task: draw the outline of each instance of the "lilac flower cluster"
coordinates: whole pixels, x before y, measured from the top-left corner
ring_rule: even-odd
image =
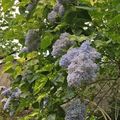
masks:
[[[35,50],[37,50],[37,49],[39,46],[39,38],[38,31],[36,29],[33,29],[29,30],[25,38],[25,44],[26,48],[25,46],[21,51],[22,52],[31,52]]]
[[[37,0],[31,0],[31,2],[27,5],[26,10],[27,11],[31,12],[34,8],[37,2]]]
[[[21,91],[19,88],[12,89],[11,87],[9,88],[3,87],[1,90],[1,94],[3,97],[4,98],[0,101],[3,103],[3,110],[9,111],[11,114],[10,107],[11,101],[14,100],[18,99],[20,97]]]
[[[63,55],[60,60],[59,65],[66,68],[71,64],[71,60],[75,57],[78,56],[79,52],[78,53],[79,49],[80,48],[71,48],[73,49],[69,49],[67,52],[67,54]]]
[[[51,56],[58,57],[64,54],[69,47],[75,44],[74,43],[73,41],[70,41],[69,36],[70,34],[66,32],[61,34],[59,39],[57,40],[56,41],[53,45],[53,49],[51,53],[53,55]]]
[[[59,16],[62,17],[63,16],[65,11],[64,7],[61,3],[57,2],[52,11],[48,14],[48,18],[49,22],[54,23],[56,22],[56,18]]]
[[[73,87],[78,87],[83,83],[88,83],[96,79],[97,73],[99,69],[98,65],[95,62],[96,59],[100,58],[101,54],[96,51],[96,49],[95,49],[90,46],[90,42],[86,41],[82,43],[81,47],[77,48],[75,48],[68,50],[67,54],[63,55],[59,62],[60,66],[67,68],[68,72],[67,80],[68,84],[68,86]]]
[[[82,102],[78,99],[74,99],[68,103],[67,104],[65,108],[64,107],[66,115],[65,118],[65,120],[84,120],[85,116],[86,109],[86,105],[84,103],[80,103]]]
[[[66,4],[74,2],[76,0],[56,0],[57,3],[56,4],[53,9],[48,15],[48,21],[52,23],[55,23],[57,18],[60,17],[62,17],[64,15],[65,11],[64,5],[62,4],[66,3]]]

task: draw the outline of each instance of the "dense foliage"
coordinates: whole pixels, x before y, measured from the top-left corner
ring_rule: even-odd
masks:
[[[120,120],[120,52],[120,4],[119,0],[21,0],[17,1],[13,0],[2,0],[0,3],[0,12],[1,10],[0,19],[0,62],[2,66],[2,70],[0,74],[8,73],[10,74],[11,84],[10,88],[1,87],[2,103],[1,105],[3,108],[0,113],[0,119],[25,120],[104,120]]]

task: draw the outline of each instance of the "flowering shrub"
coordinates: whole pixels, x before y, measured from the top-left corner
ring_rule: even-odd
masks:
[[[74,42],[72,41],[70,41],[69,36],[71,34],[64,32],[66,33],[63,33],[61,34],[59,39],[55,41],[55,43],[53,45],[53,50],[51,54],[53,54],[51,55],[57,57],[63,55],[66,51],[67,49],[73,45],[74,45]]]
[[[18,103],[20,95],[21,94],[21,90],[18,88],[16,88],[12,90],[12,88],[9,88],[3,87],[1,91],[1,96],[2,94],[3,98],[1,101],[3,104],[3,110],[7,111],[7,113],[8,111],[11,117],[13,115],[15,111],[12,107],[15,107],[17,101]],[[14,101],[13,104],[15,106],[12,106],[12,101]]]
[[[8,119],[33,120],[31,119],[40,120],[94,120],[98,119],[105,120],[103,119],[115,120],[119,119],[119,89],[120,84],[119,80],[120,76],[120,45],[119,38],[120,40],[119,19],[119,8],[120,4],[118,0],[109,0],[105,1],[91,0],[18,0],[20,1],[9,0],[6,2],[3,0],[0,3],[1,7],[0,8],[1,13],[0,16],[1,20],[0,22],[1,26],[0,37],[0,64],[2,64],[2,68],[0,72],[0,76],[5,73],[9,73],[11,83],[10,88],[3,88],[1,93],[2,95],[2,109],[0,109],[0,119]],[[67,105],[66,108],[62,107],[63,105]]]
[[[25,47],[20,51],[23,52],[31,52],[38,49],[39,45],[39,41],[40,43],[39,39],[40,39],[37,31],[33,29],[32,29],[30,30],[29,30],[25,38],[25,43],[26,47]]]
[[[86,110],[86,106],[83,102],[82,104],[81,102],[78,98],[76,99],[75,99],[69,102],[65,107],[66,108],[64,108],[66,113],[65,120],[84,120]]]
[[[100,58],[100,53],[98,53],[95,49],[91,47],[89,42],[87,41],[83,42],[80,48],[73,48],[72,50],[68,51],[68,53],[62,57],[60,61],[60,65],[64,67],[64,66],[68,68],[68,74],[67,78],[68,86],[72,86],[76,87],[81,85],[81,81],[82,83],[86,83],[88,82],[89,84],[89,81],[94,80],[96,79],[98,68],[99,68],[97,64],[93,62],[96,60],[94,59]]]
[[[53,9],[48,15],[48,19],[51,23],[55,23],[56,22],[56,18],[59,16],[62,17],[64,15],[65,9],[61,2],[57,2]]]

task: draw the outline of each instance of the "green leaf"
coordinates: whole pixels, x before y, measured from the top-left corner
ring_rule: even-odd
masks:
[[[106,45],[106,42],[101,40],[97,40],[96,39],[95,44],[97,48],[102,47]]]
[[[11,61],[11,63],[14,59],[14,57],[10,55],[11,56],[7,56],[4,61],[5,62]]]
[[[55,32],[62,30],[62,29],[67,27],[67,24],[66,23],[62,23],[58,25],[52,30]]]
[[[52,42],[54,37],[53,36],[51,33],[46,33],[43,38],[42,37],[41,44],[40,45],[41,49],[45,49],[49,46],[50,46]]]
[[[19,74],[20,76],[22,72],[22,68],[19,66],[18,65],[15,69],[15,70],[13,74],[14,78],[16,79]]]
[[[28,54],[27,55],[27,59],[28,61],[38,56],[37,52],[32,52]]]
[[[90,119],[91,120],[96,120],[96,118],[93,114]]]
[[[44,67],[37,71],[35,72],[38,73],[42,72],[51,71],[53,68],[53,64],[48,64],[44,66]]]
[[[47,96],[47,93],[42,93],[38,96],[37,101],[39,101],[40,102],[43,98]]]
[[[76,8],[86,10],[91,10],[89,11],[95,10],[95,7],[91,7],[83,6],[76,6]]]
[[[48,116],[47,120],[56,120],[56,115],[54,114],[52,114]]]
[[[120,25],[120,14],[116,15],[113,19],[112,18],[109,24],[111,26],[116,24]]]
[[[12,64],[9,60],[8,62],[6,62],[1,73],[2,74],[9,70],[9,69],[13,67],[13,62]]]
[[[119,13],[120,11],[120,5],[119,3],[116,7],[116,9]]]
[[[40,78],[36,80],[34,88],[35,94],[37,93],[44,87],[48,80],[47,76],[41,74],[39,77]]]
[[[13,6],[14,2],[14,0],[2,0],[2,5],[4,13],[5,12],[7,12],[7,10],[11,8]]]
[[[17,5],[20,6],[24,6],[28,4],[29,2],[30,4],[30,0],[23,0]]]
[[[8,39],[8,40],[16,38],[15,37],[13,29],[10,30],[5,32],[3,37],[5,38],[3,39]]]
[[[81,42],[88,39],[88,37],[83,35],[79,36],[74,35],[70,35],[70,40],[75,41]]]
[[[34,111],[36,112],[31,112],[33,113],[26,115],[24,118],[24,115],[21,119],[20,117],[19,120],[31,120],[37,116],[38,114],[38,112]]]

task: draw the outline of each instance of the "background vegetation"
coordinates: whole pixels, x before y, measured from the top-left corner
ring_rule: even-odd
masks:
[[[21,90],[21,94],[18,99],[11,101],[11,106],[10,111],[3,111],[1,107],[0,115],[0,119],[7,120],[48,120],[64,120],[65,114],[63,107],[71,100],[77,97],[87,104],[86,112],[85,117],[86,120],[120,120],[120,4],[119,0],[75,0],[69,3],[69,0],[65,3],[63,3],[65,10],[64,15],[58,15],[55,22],[49,21],[48,15],[53,9],[56,3],[56,0],[40,0],[32,2],[29,0],[21,0],[17,1],[11,0],[2,0],[0,3],[0,27],[0,55],[2,70],[1,68],[0,74],[9,73],[11,82],[12,89],[18,88]],[[70,39],[76,43],[75,47],[79,47],[83,41],[88,40],[92,41],[92,46],[101,54],[101,58],[97,62],[100,66],[98,78],[93,82],[89,84],[81,86],[77,89],[68,87],[66,78],[67,76],[67,70],[59,66],[59,61],[61,57],[54,58],[51,54],[53,44],[59,37],[63,32],[68,32],[70,35]],[[38,39],[38,43],[39,47],[30,51],[25,51],[21,52],[23,47],[26,46],[25,41],[25,37],[30,29],[37,30]],[[28,7],[28,5],[35,2],[30,10]],[[14,110],[14,114],[11,117],[9,112]],[[4,106],[1,104],[2,108]]]

